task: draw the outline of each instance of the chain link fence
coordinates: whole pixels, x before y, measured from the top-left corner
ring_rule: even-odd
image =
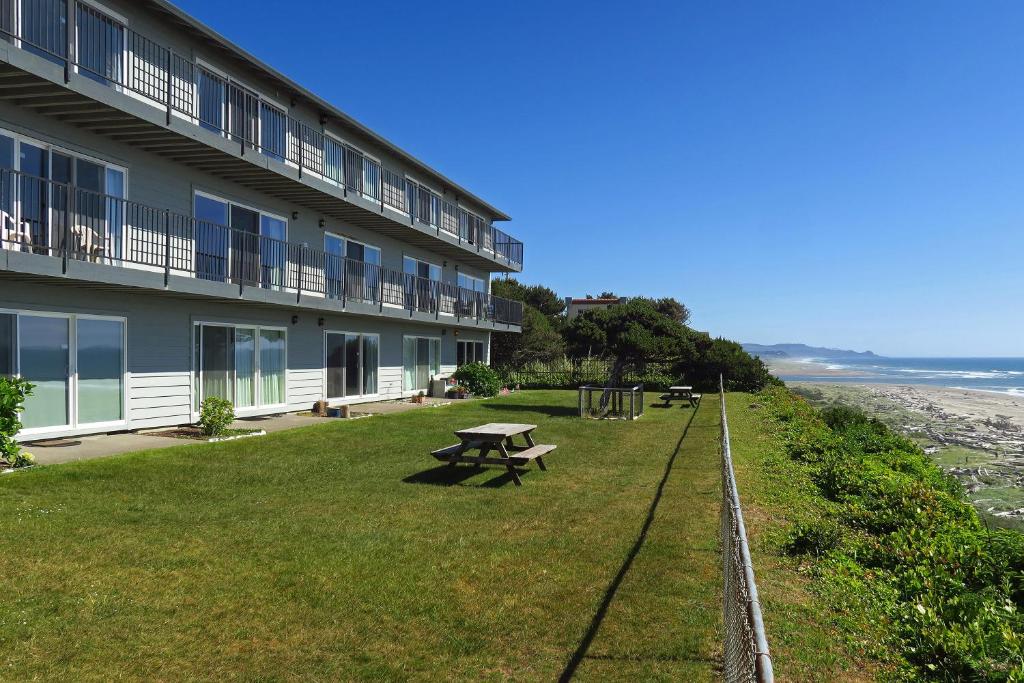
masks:
[[[723,498],[721,510],[721,538],[724,582],[723,599],[724,645],[723,667],[724,679],[727,683],[740,682],[772,683],[774,679],[771,659],[761,614],[761,608],[752,565],[731,455],[724,387],[724,382],[720,380],[722,447],[722,482]]]

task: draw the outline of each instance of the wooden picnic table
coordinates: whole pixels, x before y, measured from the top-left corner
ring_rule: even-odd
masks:
[[[506,423],[490,423],[481,426],[456,431],[455,435],[460,439],[460,443],[431,452],[433,456],[453,467],[460,463],[469,463],[479,467],[485,464],[505,465],[517,487],[522,483],[516,468],[535,460],[540,469],[547,471],[542,457],[557,448],[553,445],[536,444],[531,436],[537,425]],[[513,438],[521,435],[525,441],[525,445],[516,444]],[[497,456],[488,456],[492,450],[497,451]],[[479,454],[469,453],[478,450]]]
[[[693,386],[679,385],[676,386],[670,386],[665,394],[660,397],[665,403],[665,407],[669,406],[672,400],[683,400],[688,402],[691,406],[696,407],[703,395],[693,393]]]

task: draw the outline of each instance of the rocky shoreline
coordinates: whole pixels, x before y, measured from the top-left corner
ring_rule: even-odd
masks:
[[[862,384],[795,382],[789,385],[813,403],[823,405],[838,401],[857,406],[914,439],[949,473],[961,481],[977,508],[993,518],[1016,525],[1024,525],[1024,396],[915,385]]]

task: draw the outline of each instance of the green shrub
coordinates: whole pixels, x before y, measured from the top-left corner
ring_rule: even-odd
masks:
[[[824,518],[791,526],[783,549],[809,558],[818,587],[837,608],[837,619],[855,627],[845,629],[853,641],[862,643],[867,630],[879,627],[882,639],[872,651],[892,659],[900,669],[898,680],[1024,681],[1024,537],[1014,530],[987,530],[960,487],[912,442],[857,410],[837,404],[819,412],[785,390],[772,388],[756,397],[785,443],[789,454],[815,486]]]
[[[23,452],[15,438],[22,427],[20,416],[24,409],[24,403],[27,397],[32,394],[33,385],[23,379],[0,376],[0,460],[4,460],[11,466],[16,468],[30,465],[34,461],[31,455]]]
[[[467,387],[472,394],[485,397],[492,397],[497,395],[501,389],[502,385],[501,379],[497,372],[484,363],[477,362],[464,365],[457,370],[453,376],[459,383]]]
[[[228,400],[216,397],[208,397],[201,404],[200,418],[197,424],[205,435],[212,437],[223,434],[234,419],[234,409],[232,403]]]

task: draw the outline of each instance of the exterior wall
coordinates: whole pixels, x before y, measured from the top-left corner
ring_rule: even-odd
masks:
[[[319,227],[320,215],[300,205],[281,201],[211,174],[202,173],[192,168],[85,131],[69,123],[48,117],[41,117],[5,102],[0,102],[0,128],[7,129],[71,151],[122,166],[127,169],[127,199],[190,216],[193,212],[193,196],[197,190],[284,217],[288,222],[288,241],[308,243],[311,248],[323,249],[325,231],[381,248],[382,266],[399,271],[403,270],[403,257],[408,256],[442,266],[442,281],[456,284],[459,271],[489,281],[489,273],[441,255],[359,226],[329,218],[325,229]],[[293,212],[298,212],[298,220],[291,219]]]
[[[143,292],[87,290],[67,286],[6,281],[0,292],[0,309],[115,316],[127,318],[127,423],[124,430],[184,424],[194,421],[192,334],[195,322],[208,322],[279,327],[287,329],[286,411],[309,410],[315,402],[325,397],[325,330],[380,334],[378,395],[347,400],[352,403],[395,398],[415,392],[402,392],[403,337],[407,335],[441,337],[441,375],[455,371],[457,340],[489,341],[489,333],[461,330],[457,338],[451,328],[343,315],[297,313],[286,308],[243,306],[230,302],[202,301],[148,295]],[[111,430],[55,428],[44,434],[32,434],[31,439]],[[238,412],[244,416],[282,412],[281,408],[257,409]],[[319,326],[318,317],[324,317],[324,327]],[[292,315],[298,315],[298,322],[292,323]]]

